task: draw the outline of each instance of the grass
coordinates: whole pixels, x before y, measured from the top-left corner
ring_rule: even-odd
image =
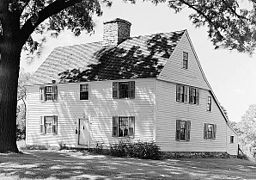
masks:
[[[166,160],[145,160],[129,158],[119,158],[101,155],[94,155],[84,151],[79,152],[67,150],[59,151],[39,151],[27,150],[22,154],[0,154],[0,179],[81,179],[256,179],[256,164],[249,161],[238,159],[182,159],[176,160],[172,159]]]

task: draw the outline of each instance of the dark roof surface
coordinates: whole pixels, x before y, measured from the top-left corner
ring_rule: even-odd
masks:
[[[50,83],[54,80],[63,82],[67,81],[71,82],[83,80],[84,81],[98,80],[121,79],[155,77],[159,74],[185,31],[185,30],[168,33],[162,33],[143,36],[133,37],[124,41],[117,46],[107,47],[103,47],[101,42],[97,42],[71,46],[59,47],[54,49],[44,62],[33,75],[30,82],[32,84],[37,84]],[[77,69],[80,74],[80,79],[77,80]]]

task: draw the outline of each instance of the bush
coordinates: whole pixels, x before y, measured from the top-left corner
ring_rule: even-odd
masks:
[[[17,141],[24,140],[25,140],[26,132],[26,127],[25,126],[17,125],[16,126],[16,139]]]
[[[117,144],[111,144],[110,147],[110,155],[120,157],[132,157],[144,159],[160,159],[161,155],[160,149],[159,146],[156,145],[155,142],[134,142],[136,143],[126,142],[128,143],[121,141]]]

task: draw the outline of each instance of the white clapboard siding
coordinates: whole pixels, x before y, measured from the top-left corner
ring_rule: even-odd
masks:
[[[184,33],[182,37],[177,45],[170,58],[159,75],[158,79],[173,82],[189,85],[206,89],[210,89],[207,82],[206,81],[203,74],[202,75],[201,67],[195,53],[187,33]],[[183,51],[187,52],[188,54],[188,69],[183,69]]]
[[[238,151],[238,138],[237,134],[235,134],[233,130],[229,127],[227,127],[227,152],[232,155],[237,155]],[[230,141],[230,136],[234,136],[234,141],[232,144]]]
[[[65,144],[71,146],[77,146],[78,136],[75,131],[78,127],[78,119],[84,117],[88,117],[90,122],[90,143],[94,145],[98,142],[103,142],[106,144],[116,142],[119,140],[128,140],[126,139],[112,137],[112,116],[135,116],[135,137],[130,140],[154,141],[154,136],[153,132],[154,124],[155,86],[155,79],[151,78],[145,79],[135,79],[135,99],[112,99],[112,81],[97,81],[89,82],[89,100],[80,100],[80,83],[58,84],[58,102],[52,102],[51,101],[43,102],[39,100],[39,85],[28,86],[27,101],[28,110],[27,115],[27,135],[26,144],[45,144],[52,145]],[[58,117],[58,135],[40,135],[40,116],[46,116],[57,115]],[[132,81],[130,80],[118,80],[121,81]]]
[[[214,100],[212,102],[212,111],[210,112],[206,111],[207,104],[207,100],[208,96],[211,96],[208,90],[200,89],[200,94],[199,105],[194,105],[176,102],[176,84],[157,80],[156,99],[156,119],[157,123],[156,136],[156,141],[164,151],[205,151],[222,152],[226,152],[227,150],[226,144],[227,128],[226,122]],[[176,135],[176,120],[187,120],[191,121],[190,141],[186,142],[176,141],[175,137]],[[203,135],[204,133],[204,123],[210,123],[218,125],[217,126],[216,140],[205,140]]]

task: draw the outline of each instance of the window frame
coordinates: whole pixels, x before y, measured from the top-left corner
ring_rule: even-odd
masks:
[[[112,98],[115,99],[135,99],[135,81],[126,81],[118,82],[114,81],[116,82],[112,82]],[[123,93],[120,92],[121,88],[122,85],[126,85],[127,83],[127,87],[128,89],[126,91],[127,96],[121,96]]]
[[[176,84],[176,102],[185,103],[187,103],[188,93],[188,86],[181,84]]]
[[[215,140],[216,138],[216,132],[217,132],[216,130],[217,126],[216,124],[208,123],[204,123],[204,139],[209,140]],[[212,128],[209,128],[209,126],[212,126]],[[209,130],[209,129],[213,129],[210,131]],[[209,131],[210,132],[212,133],[210,135]]]
[[[187,120],[176,120],[176,141],[183,141],[187,142],[190,141],[191,125],[191,121]],[[181,139],[181,133],[184,133],[184,138]],[[181,128],[181,124],[183,124],[184,122],[184,128]],[[183,129],[182,131],[180,130]]]
[[[234,139],[236,138],[232,135],[231,137],[230,135],[230,144],[234,144]]]
[[[80,100],[89,100],[89,84],[80,84]],[[85,89],[83,89],[83,86],[85,86]]]
[[[183,63],[182,68],[184,69],[188,69],[188,52],[183,51]]]
[[[57,135],[58,133],[58,116],[54,115],[52,116],[48,116],[48,115],[46,116],[41,116],[40,119],[40,134],[45,135]],[[47,125],[46,120],[48,118],[52,118],[51,121],[51,126],[47,128],[51,129],[51,132],[48,132],[47,130],[46,123]]]
[[[207,111],[210,112],[212,111],[212,97],[210,96],[208,96],[207,103]]]
[[[135,136],[135,116],[113,116],[112,119],[112,137],[119,138],[134,138]],[[128,121],[125,124],[124,120]],[[122,133],[124,135],[121,135],[121,131]]]
[[[58,86],[56,85],[47,85],[39,87],[39,92],[40,96],[39,97],[42,102],[51,101],[57,101],[58,99]],[[53,90],[49,91],[46,89],[50,89],[49,88]],[[49,97],[51,98],[48,98]]]
[[[189,104],[199,105],[199,100],[200,96],[199,92],[199,88],[191,86],[189,86]]]

